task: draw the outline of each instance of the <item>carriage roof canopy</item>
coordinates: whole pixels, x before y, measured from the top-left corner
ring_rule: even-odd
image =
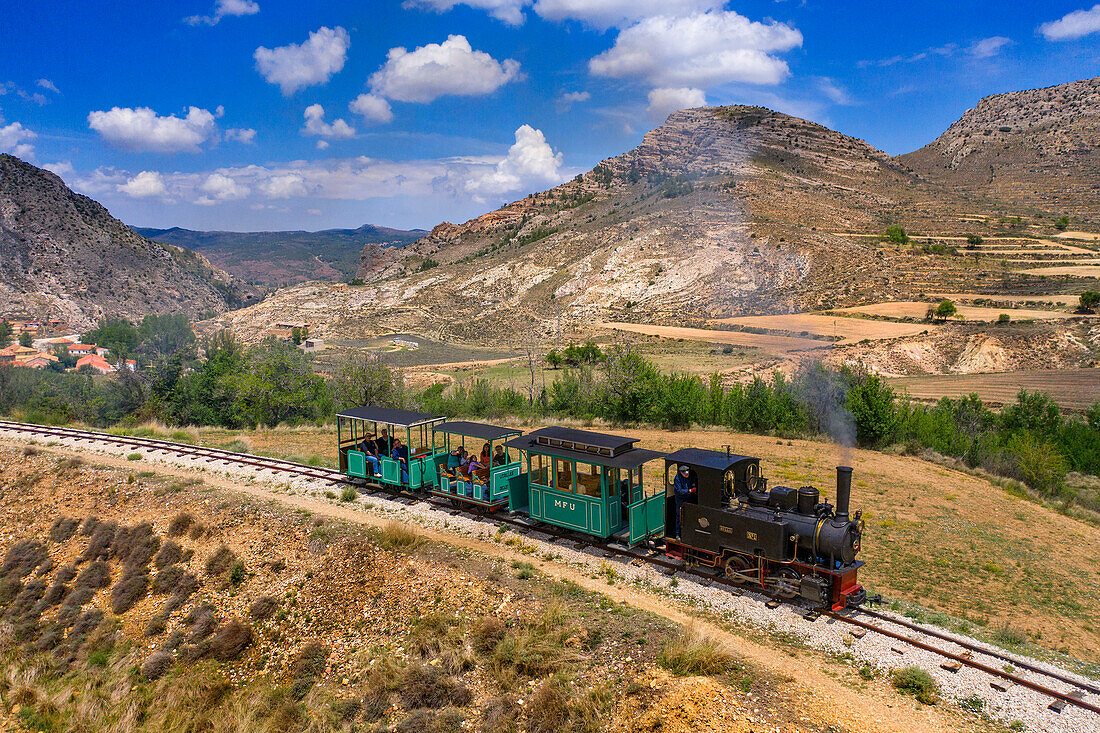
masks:
[[[433,431],[492,441],[507,437],[522,434],[521,430],[480,423],[464,421],[450,421],[433,426]]]
[[[696,448],[684,448],[667,455],[665,459],[670,463],[682,463],[724,471],[744,461],[757,461],[756,457],[746,456]]]
[[[357,419],[391,425],[398,427],[413,427],[436,421],[445,420],[444,416],[418,412],[370,406],[364,406],[347,409],[338,413],[338,417]]]
[[[664,453],[632,447],[637,439],[556,426],[541,429],[509,440],[506,446],[535,453],[614,468],[633,469],[651,460],[662,457]]]

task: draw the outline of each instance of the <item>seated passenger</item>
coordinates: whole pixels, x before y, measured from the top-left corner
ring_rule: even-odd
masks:
[[[388,430],[383,428],[380,435],[376,440],[376,454],[380,456],[390,456],[392,452],[392,445],[391,440],[388,435]]]
[[[461,465],[463,457],[464,450],[462,446],[458,446],[453,450],[449,452],[447,462],[447,471],[453,474],[457,468]]]
[[[490,447],[489,443],[485,443],[482,448],[479,460],[479,463],[484,466],[489,466],[491,457],[490,451]]]
[[[408,462],[408,450],[398,438],[393,438],[393,448],[391,456],[393,460],[398,461],[401,468],[402,483],[409,483]]]
[[[364,454],[367,461],[371,466],[374,475],[380,475],[380,466],[373,434],[369,434],[364,441],[360,444],[359,448]]]
[[[492,467],[504,466],[507,462],[507,459],[503,445],[498,445],[492,459]]]

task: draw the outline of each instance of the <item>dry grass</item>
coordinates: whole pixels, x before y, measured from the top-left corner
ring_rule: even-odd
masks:
[[[735,668],[737,664],[732,654],[713,639],[701,635],[693,629],[688,628],[678,637],[671,640],[662,648],[657,657],[657,664],[678,676],[712,676],[724,674]]]
[[[426,542],[425,538],[408,525],[392,520],[378,531],[378,543],[385,548],[392,550],[411,551],[417,549]]]

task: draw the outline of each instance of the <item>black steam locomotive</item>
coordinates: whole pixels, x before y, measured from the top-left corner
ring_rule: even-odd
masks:
[[[863,526],[860,511],[849,517],[852,468],[837,467],[836,506],[830,505],[815,487],[793,488],[779,485],[768,491],[767,480],[761,476],[758,458],[698,449],[683,449],[666,456],[666,553],[689,564],[715,568],[737,583],[758,585],[774,595],[785,598],[800,597],[818,606],[835,610],[861,604],[867,595],[857,580],[857,570],[864,563],[857,560]],[[687,465],[697,489],[695,500],[682,506],[680,538],[674,537],[675,520],[674,477],[681,466]]]

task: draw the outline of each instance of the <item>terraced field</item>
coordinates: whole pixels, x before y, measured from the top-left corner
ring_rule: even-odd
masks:
[[[888,339],[916,335],[936,327],[925,324],[902,323],[887,321],[877,321],[859,318],[849,318],[818,314],[785,314],[779,315],[737,317],[717,320],[712,323],[789,332],[795,334],[804,333],[837,338],[839,344],[853,343],[865,339]],[[924,316],[929,304],[921,303],[920,317]]]
[[[1002,405],[1014,402],[1020,389],[1046,392],[1065,409],[1082,410],[1100,401],[1100,369],[1082,369],[1059,371],[1020,371],[1004,373],[961,375],[938,375],[903,377],[890,380],[891,386],[919,400],[937,400],[943,397],[957,398],[973,393],[990,405]]]
[[[996,321],[1000,315],[1006,313],[1014,320],[1058,319],[1070,317],[1070,313],[1057,311],[1015,308],[1001,308],[963,305],[957,304],[958,314],[962,320],[973,321]],[[882,303],[838,309],[837,313],[858,313],[896,318],[924,318],[932,304],[918,301],[892,301]],[[986,297],[999,298],[1002,296],[983,296]],[[928,327],[922,326],[917,332]]]

